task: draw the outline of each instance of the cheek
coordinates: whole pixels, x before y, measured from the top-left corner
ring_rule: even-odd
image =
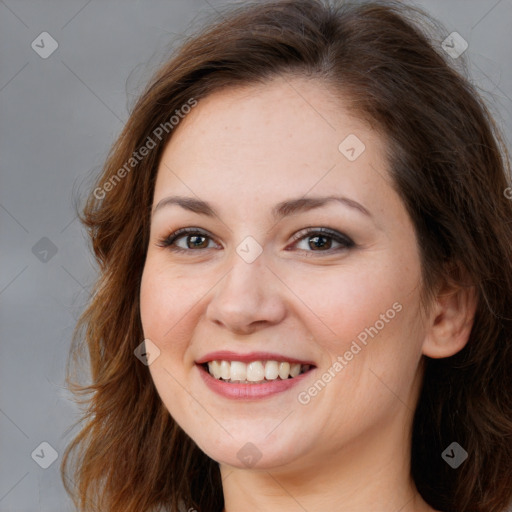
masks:
[[[366,328],[380,320],[380,315],[386,313],[397,301],[401,303],[404,298],[417,283],[414,273],[398,275],[393,265],[384,258],[372,257],[372,264],[367,264],[354,256],[344,264],[305,271],[291,268],[282,268],[280,274],[293,292],[295,305],[302,310],[296,312],[298,318],[310,318],[310,328],[314,329],[318,339],[330,340],[325,348],[340,350]],[[389,315],[395,314],[393,309]]]
[[[142,276],[140,296],[141,319],[146,337],[153,337],[161,343],[165,343],[168,339],[176,337],[176,332],[183,328],[188,323],[206,290],[206,284],[200,276],[180,273],[159,255],[153,255],[149,252]]]
[[[194,411],[198,406],[188,393],[183,393],[183,386],[188,387],[186,367],[193,362],[187,359],[187,349],[189,348],[193,311],[199,295],[190,284],[190,280],[180,279],[163,261],[148,254],[141,282],[140,295],[140,314],[145,339],[149,339],[159,347],[161,353],[148,368],[155,386],[159,395],[172,417],[184,428],[188,426],[189,416],[185,411]]]
[[[155,259],[148,255],[141,282],[140,297],[140,311],[144,337],[149,339],[159,347],[162,356],[154,362],[155,367],[164,365],[168,368],[169,362],[182,360],[182,354],[186,347],[185,341],[187,330],[187,322],[190,322],[189,316],[193,311],[193,307],[197,302],[199,293],[190,293],[193,288],[189,281],[177,279],[164,265],[159,265]]]
[[[398,276],[396,272],[380,272],[376,270],[361,272],[355,270],[335,278],[333,273],[327,287],[323,279],[305,280],[297,292],[306,304],[311,305],[314,315],[309,325],[315,340],[328,354],[318,378],[327,384],[302,389],[301,404],[310,399],[326,429],[338,430],[340,425],[349,430],[355,425],[362,428],[374,421],[388,419],[403,411],[404,403],[413,407],[414,397],[411,390],[421,352],[421,332],[417,327],[417,294],[410,291],[417,285],[415,272]],[[318,286],[312,286],[314,280]]]
[[[305,273],[289,272],[285,280],[292,286],[302,310],[296,312],[298,317],[303,318],[320,349],[328,354],[323,366],[337,375],[331,389],[352,390],[363,402],[375,393],[380,398],[379,388],[385,385],[378,383],[378,376],[392,389],[406,391],[413,377],[421,352],[422,332],[419,325],[419,290],[420,268],[412,253],[407,259],[404,255],[395,258],[392,254],[373,255],[371,264],[364,264],[358,259],[337,268],[325,268],[318,271]],[[333,364],[339,356],[343,357],[343,369],[332,369]]]

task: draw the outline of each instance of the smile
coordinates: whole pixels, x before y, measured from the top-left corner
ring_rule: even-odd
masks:
[[[210,375],[216,379],[229,383],[238,384],[259,384],[272,381],[292,379],[310,370],[312,365],[282,361],[270,360],[259,360],[246,363],[239,361],[215,360],[203,364],[203,368],[208,371]]]
[[[211,391],[227,399],[249,401],[267,398],[295,387],[314,373],[316,366],[311,360],[301,360],[282,354],[267,352],[252,352],[248,354],[241,354],[226,350],[208,353],[196,361],[196,367],[202,380]]]

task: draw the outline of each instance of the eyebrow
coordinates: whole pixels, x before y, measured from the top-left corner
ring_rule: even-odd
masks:
[[[372,214],[361,204],[349,198],[341,196],[324,196],[322,197],[304,197],[293,199],[289,199],[281,202],[274,206],[271,213],[273,218],[277,220],[287,216],[319,208],[332,202],[338,202],[368,217],[372,218]],[[183,196],[170,196],[163,199],[157,204],[153,210],[153,215],[158,211],[168,206],[177,205],[187,210],[195,213],[212,217],[218,217],[218,213],[208,202],[195,198]]]

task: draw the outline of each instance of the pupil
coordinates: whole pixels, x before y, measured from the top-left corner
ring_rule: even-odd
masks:
[[[327,237],[323,236],[313,236],[315,237],[310,237],[310,247],[314,249],[315,248],[322,248],[329,244],[327,242]],[[314,246],[311,244],[311,240],[313,242]]]
[[[190,235],[189,238],[193,247],[201,247],[201,242],[197,243],[201,238],[206,239],[206,237],[199,235]],[[204,246],[204,242],[203,240],[203,244]]]

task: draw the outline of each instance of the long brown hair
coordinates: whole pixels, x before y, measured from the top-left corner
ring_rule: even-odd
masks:
[[[79,432],[66,449],[61,466],[63,483],[80,511],[133,512],[195,508],[202,512],[222,511],[223,499],[219,464],[207,457],[173,420],[158,395],[147,367],[133,355],[143,338],[139,308],[139,290],[148,242],[150,214],[156,172],[162,150],[174,131],[170,116],[213,92],[238,85],[263,83],[276,76],[303,75],[322,81],[349,101],[359,116],[369,119],[386,139],[391,176],[413,222],[420,248],[425,297],[431,296],[436,285],[445,279],[476,287],[478,304],[470,339],[464,349],[448,359],[425,359],[425,374],[412,432],[411,474],[420,493],[430,505],[442,511],[502,512],[512,499],[512,202],[506,196],[510,167],[508,153],[490,113],[469,80],[452,67],[439,42],[432,43],[424,27],[432,21],[422,11],[392,2],[333,2],[309,0],[285,0],[246,4],[226,11],[183,44],[176,54],[159,69],[134,107],[82,212],[81,219],[88,230],[100,270],[94,294],[76,329],[68,363],[67,384],[84,408]],[[442,451],[455,440],[468,452],[468,459],[454,470],[441,458]],[[91,384],[78,385],[71,367],[89,357]],[[151,138],[154,147],[142,158],[135,157]]]

